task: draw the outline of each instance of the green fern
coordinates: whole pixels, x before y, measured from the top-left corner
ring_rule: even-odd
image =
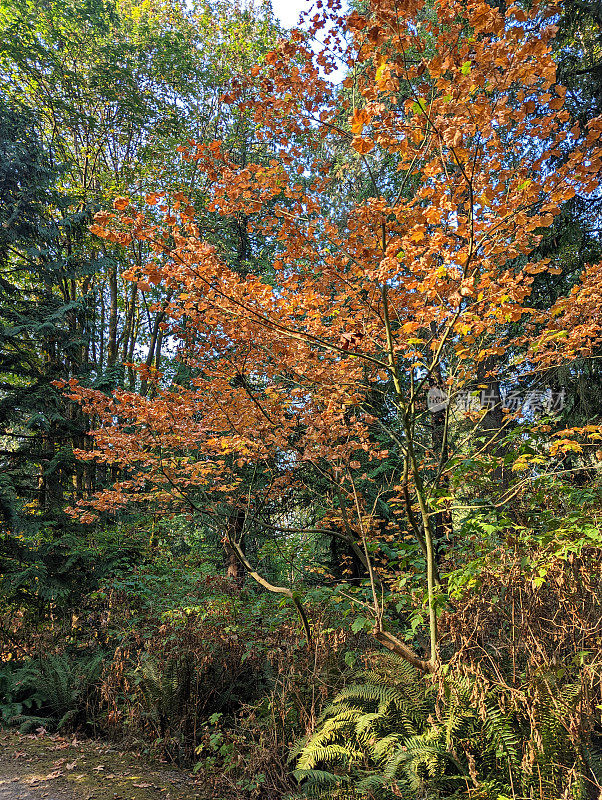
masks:
[[[434,704],[425,690],[423,680],[414,668],[394,655],[384,658],[378,669],[360,673],[364,681],[347,687],[325,708],[318,721],[317,730],[292,755],[298,760],[295,775],[309,796],[344,798],[350,785],[355,795],[386,800],[395,797],[415,797],[415,791],[424,785],[423,777],[437,775],[445,771],[446,752],[441,748],[439,731],[428,731],[428,715],[434,711]]]
[[[593,747],[575,749],[561,715],[573,712],[580,700],[580,684],[552,685],[548,675],[533,679],[519,704],[515,695],[497,685],[477,684],[474,678],[448,674],[442,684],[443,696],[437,704],[423,677],[397,656],[384,656],[378,668],[361,674],[363,681],[346,688],[323,710],[314,733],[296,747],[290,757],[296,761],[295,776],[308,796],[341,799],[351,796],[373,800],[390,800],[395,797],[429,800],[460,798],[498,800],[498,796],[536,796],[546,800],[556,800],[561,796],[578,800],[586,800],[588,783],[602,766],[602,754]],[[566,775],[571,775],[570,795],[566,793]]]
[[[81,723],[86,722],[86,713],[91,695],[95,690],[102,670],[103,660],[101,653],[89,658],[81,659],[74,659],[64,655],[52,655],[34,660],[24,665],[12,674],[10,690],[12,696],[19,701],[13,705],[20,708],[22,712],[11,715],[7,721],[12,725],[19,725],[21,732],[26,733],[41,726],[62,731],[74,729]],[[22,713],[23,708],[34,708],[43,713],[32,714]]]
[[[182,657],[169,660],[163,665],[152,659],[146,660],[142,667],[142,687],[147,717],[153,722],[162,736],[169,730],[176,729],[185,715],[186,708],[190,701],[191,691],[191,685],[194,669],[192,657]]]

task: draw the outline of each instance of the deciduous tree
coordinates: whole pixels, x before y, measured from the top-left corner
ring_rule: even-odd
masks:
[[[529,487],[522,471],[534,459],[541,474],[563,468],[553,458],[576,444],[568,434],[547,445],[546,455],[522,452],[520,437],[511,447],[498,447],[504,420],[493,427],[494,444],[487,440],[489,408],[464,429],[456,420],[458,391],[510,379],[494,372],[499,355],[512,353],[509,369],[517,375],[587,354],[600,335],[599,264],[586,269],[578,286],[544,312],[529,304],[535,274],[559,270],[552,258],[532,258],[542,235],[568,198],[596,190],[600,163],[600,120],[570,129],[571,152],[558,164],[555,156],[566,143],[564,88],[557,84],[551,48],[555,7],[540,3],[497,9],[482,0],[439,0],[428,7],[414,0],[370,0],[364,10],[343,14],[334,0],[310,20],[307,34],[296,31],[252,71],[247,83],[233,86],[226,100],[249,113],[274,152],[270,163],[234,161],[221,143],[186,145],[186,158],[194,159],[210,183],[210,210],[226,219],[240,218],[276,246],[270,275],[236,271],[204,237],[184,196],[167,208],[162,225],[124,196],[112,212],[98,215],[93,231],[107,243],[144,242],[156,256],[127,275],[140,286],[163,285],[170,293],[169,330],[192,377],[191,387],[163,385],[157,375],[155,397],[117,390],[109,396],[71,384],[68,393],[103,421],[88,457],[120,466],[127,477],[79,506],[82,520],[133,503],[189,507],[225,519],[237,510],[245,513],[245,526],[314,530],[344,540],[362,562],[370,592],[367,604],[375,638],[424,671],[435,670],[439,657],[437,599],[441,584],[435,550],[435,522],[440,516],[501,507]],[[384,618],[387,593],[404,594],[397,556],[410,535],[422,551],[429,645],[421,655],[394,634]],[[344,146],[374,178],[370,195],[338,210],[329,157]],[[272,585],[248,560],[229,526],[223,525],[230,544],[249,573],[267,589],[297,598],[291,587]],[[444,392],[442,422],[436,436],[429,435],[429,389]],[[347,66],[344,95],[334,90],[327,78],[339,58]],[[319,30],[327,30],[327,48],[316,55],[308,42]],[[322,488],[307,512],[307,497],[316,485]],[[502,464],[510,479],[498,480]],[[383,398],[376,414],[374,397]]]

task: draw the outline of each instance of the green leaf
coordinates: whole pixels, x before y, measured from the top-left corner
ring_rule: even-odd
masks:
[[[357,660],[357,654],[353,651],[349,651],[345,653],[344,660],[349,667],[353,668]]]
[[[351,627],[353,632],[356,633],[360,632],[362,630],[366,629],[366,627],[370,625],[370,621],[366,617],[360,616],[355,619]]]

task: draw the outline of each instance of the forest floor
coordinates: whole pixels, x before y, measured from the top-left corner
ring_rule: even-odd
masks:
[[[110,743],[79,738],[75,736],[63,737],[56,735],[22,735],[12,732],[0,731],[0,800],[200,800],[206,796],[202,791],[202,780],[193,778],[190,774],[146,759],[133,752],[118,749]]]

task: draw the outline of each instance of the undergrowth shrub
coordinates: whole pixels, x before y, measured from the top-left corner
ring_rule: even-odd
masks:
[[[261,787],[272,798],[283,796],[294,788],[286,758],[293,741],[310,730],[324,700],[340,687],[348,670],[343,657],[349,637],[330,625],[332,614],[326,603],[309,607],[315,641],[309,647],[292,609],[275,607],[271,598],[251,588],[238,588],[231,580],[213,575],[197,575],[193,585],[181,582],[179,594],[168,599],[165,585],[154,575],[142,575],[109,586],[103,599],[110,611],[105,638],[114,645],[112,658],[106,663],[101,686],[104,730],[113,737],[124,738],[186,767],[201,762],[208,781],[215,781],[217,797],[246,796]]]
[[[520,692],[511,692],[507,687],[472,676],[449,671],[428,682],[400,657],[389,655],[378,659],[375,668],[358,676],[362,680],[340,692],[324,710],[314,733],[298,744],[291,753],[296,762],[295,776],[309,797],[338,798],[368,798],[372,800],[462,798],[493,800],[511,797],[557,800],[561,797],[588,800],[602,777],[600,753],[594,742],[581,740],[567,725],[567,714],[574,713],[582,702],[582,685],[578,679],[560,684],[551,674],[535,676]]]
[[[314,615],[313,624],[314,637],[310,646],[296,635],[293,629],[283,629],[279,642],[268,654],[273,682],[255,703],[243,705],[238,712],[228,717],[217,715],[207,721],[197,753],[200,760],[197,765],[211,785],[213,796],[221,798],[288,798],[299,794],[288,760],[290,751],[296,741],[314,729],[319,709],[325,701],[343,687],[350,677],[350,670],[345,660],[348,645],[358,643],[342,631],[328,627]]]
[[[341,692],[325,709],[314,732],[294,749],[295,774],[307,795],[329,798],[377,798],[502,800],[521,797],[531,800],[597,800],[602,790],[602,656],[600,620],[602,616],[602,566],[599,549],[578,538],[539,542],[530,550],[506,546],[493,550],[449,577],[450,603],[441,618],[441,645],[443,665],[434,677],[423,677],[403,661],[391,656],[376,658],[375,668],[360,675],[357,683]]]

